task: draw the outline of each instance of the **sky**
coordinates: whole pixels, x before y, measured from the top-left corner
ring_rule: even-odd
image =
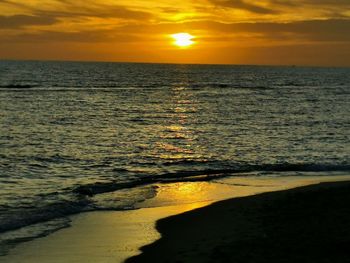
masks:
[[[0,59],[68,60],[93,61],[184,63],[225,64],[292,65],[338,66],[350,66],[350,0],[190,0],[159,0],[155,1],[137,0],[76,0],[72,1],[64,0],[0,0]],[[193,37],[194,44],[185,48],[174,45],[171,35],[178,33],[190,33]]]

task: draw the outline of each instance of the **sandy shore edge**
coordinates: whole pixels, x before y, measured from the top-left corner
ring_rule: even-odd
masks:
[[[301,187],[289,190],[266,193],[248,197],[236,198],[215,203],[211,205],[174,216],[159,220],[156,227],[163,237],[151,245],[143,246],[141,255],[128,259],[126,263],[144,262],[265,262],[349,262],[350,254],[349,250],[350,244],[350,181],[345,182],[333,182]]]

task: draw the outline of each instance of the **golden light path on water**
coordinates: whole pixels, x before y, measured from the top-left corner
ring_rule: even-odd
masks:
[[[197,134],[190,128],[192,122],[194,122],[194,115],[198,110],[198,103],[192,93],[182,85],[172,87],[173,93],[171,107],[169,110],[169,122],[159,129],[158,140],[156,143],[156,149],[159,154],[160,152],[160,158],[167,162],[175,162],[181,160],[191,160],[203,158],[204,154],[202,153],[200,148],[196,141]]]

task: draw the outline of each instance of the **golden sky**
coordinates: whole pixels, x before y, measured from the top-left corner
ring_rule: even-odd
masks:
[[[0,59],[32,59],[110,61],[179,63],[265,64],[350,66],[350,0],[184,0],[159,0],[155,1],[137,0],[110,0],[98,1],[86,0],[62,1],[48,0],[0,0]],[[170,35],[184,32],[193,35],[195,43],[187,48],[177,47]]]

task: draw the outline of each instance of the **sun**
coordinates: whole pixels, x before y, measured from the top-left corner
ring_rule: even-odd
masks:
[[[175,33],[177,34],[172,34],[171,36],[175,41],[174,40],[174,45],[181,47],[188,47],[194,44],[195,43],[192,39],[196,38],[195,37],[188,33]]]

